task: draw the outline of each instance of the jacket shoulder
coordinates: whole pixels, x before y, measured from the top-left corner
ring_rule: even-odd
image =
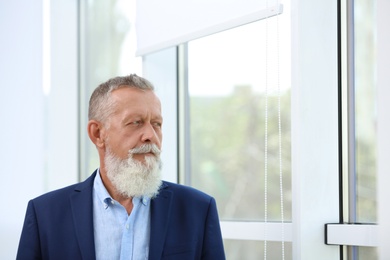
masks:
[[[211,199],[212,200],[213,200],[212,196],[209,195],[204,192],[189,186],[165,181],[163,181],[163,184],[161,188],[163,190],[171,191],[174,193],[174,197],[177,198],[182,198],[189,202],[194,200],[198,202],[199,202],[203,201],[209,203]]]

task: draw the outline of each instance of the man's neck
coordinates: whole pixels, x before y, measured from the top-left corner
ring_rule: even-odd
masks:
[[[123,196],[121,193],[117,192],[117,191],[110,181],[106,176],[107,175],[101,172],[100,171],[100,176],[102,180],[103,184],[108,192],[112,198],[120,203],[126,210],[129,216],[131,212],[133,208],[133,206],[132,197]]]

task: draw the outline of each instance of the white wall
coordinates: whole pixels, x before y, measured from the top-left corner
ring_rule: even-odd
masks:
[[[43,94],[43,39],[43,1],[14,0],[0,2],[0,34],[2,38],[0,42],[0,91],[0,120],[2,124],[0,132],[3,147],[0,152],[0,162],[2,167],[0,171],[2,186],[0,193],[2,204],[0,215],[0,259],[15,259],[16,252],[28,200],[45,192],[77,180],[77,98],[76,94],[77,88],[77,57],[75,51],[76,43],[76,1],[57,1],[52,7],[55,13],[60,14],[53,20],[52,49],[53,53],[51,71],[52,88],[48,97]]]
[[[0,44],[0,62],[1,84],[0,107],[1,136],[3,146],[0,151],[1,169],[0,174],[3,186],[0,190],[0,197],[4,199],[0,216],[0,238],[1,242],[0,259],[14,259],[25,210],[27,203],[27,199],[37,195],[43,191],[44,165],[43,151],[44,147],[43,123],[44,123],[42,83],[42,26],[41,22],[42,6],[40,2],[18,0],[14,1],[2,1],[0,8],[0,33],[2,37]]]

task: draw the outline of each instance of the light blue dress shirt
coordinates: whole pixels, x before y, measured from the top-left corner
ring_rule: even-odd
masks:
[[[150,234],[150,199],[145,197],[137,197],[133,198],[133,208],[130,216],[124,207],[110,196],[105,187],[100,176],[99,169],[94,181],[93,194],[93,221],[96,259],[99,260],[139,260],[148,259]]]

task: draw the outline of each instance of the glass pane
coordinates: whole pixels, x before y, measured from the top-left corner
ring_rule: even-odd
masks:
[[[224,240],[224,245],[225,249],[226,259],[260,259],[264,258],[264,241],[240,240]],[[268,240],[266,248],[267,255],[267,259],[283,259],[288,260],[292,259],[292,243],[284,243],[284,258],[282,258],[282,242],[269,242]]]
[[[357,185],[357,222],[377,222],[376,209],[376,104],[375,100],[376,92],[375,63],[376,65],[375,44],[375,1],[369,0],[355,0],[355,84],[356,124],[355,128],[356,134],[356,163]]]
[[[284,208],[284,220],[291,220],[290,113],[290,44],[288,12],[285,7],[283,15],[259,21],[193,41],[188,43],[188,73],[190,108],[191,185],[213,195],[216,199],[219,209],[220,218],[226,220],[254,220],[261,221],[265,219],[265,132],[266,102],[268,102],[268,171],[267,194],[268,202],[267,219],[281,221],[280,203],[279,172],[278,105],[278,86],[280,86],[282,157]]]
[[[141,58],[135,58],[135,51],[136,47],[134,19],[135,17],[135,0],[90,0],[88,1],[80,1],[80,28],[81,34],[80,53],[81,69],[80,73],[81,81],[80,93],[81,105],[80,117],[81,123],[81,159],[87,163],[81,165],[81,171],[82,179],[91,174],[99,165],[99,159],[95,148],[87,136],[86,131],[88,103],[92,91],[101,83],[112,77],[120,75],[127,75],[131,73],[136,73],[141,75]]]
[[[376,260],[378,259],[377,248],[375,247],[358,247],[358,259],[364,260],[368,259],[372,260]]]

